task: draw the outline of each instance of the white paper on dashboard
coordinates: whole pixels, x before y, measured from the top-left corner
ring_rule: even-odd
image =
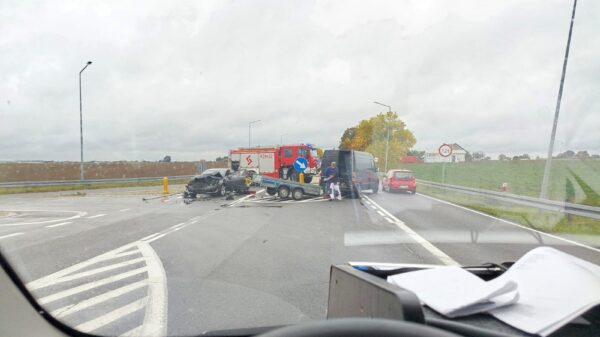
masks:
[[[440,267],[424,270],[404,273],[388,277],[388,282],[395,284],[402,288],[409,290],[415,293],[421,301],[436,311],[448,317],[458,317],[486,311],[516,302],[518,298],[517,283],[510,281],[495,281],[486,282],[469,272],[459,267],[450,266],[448,267]]]
[[[517,303],[509,307],[495,309],[490,311],[492,315],[510,325],[526,332],[546,336],[563,326],[596,305],[600,304],[600,267],[591,263],[549,247],[542,247],[531,250],[520,259],[503,274],[493,281],[515,282],[518,284],[520,297]]]

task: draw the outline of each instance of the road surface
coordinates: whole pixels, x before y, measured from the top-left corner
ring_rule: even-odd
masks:
[[[390,194],[364,194],[361,199],[329,202],[318,198],[297,202],[245,196],[230,200],[211,198],[186,205],[178,195],[142,202],[147,190],[126,189],[80,195],[56,193],[0,196],[0,249],[17,270],[23,281],[45,309],[66,323],[84,331],[105,335],[190,335],[212,330],[287,324],[325,317],[330,265],[351,261],[474,265],[486,262],[514,261],[530,249],[542,245],[552,246],[600,265],[600,249],[544,234],[422,195]]]

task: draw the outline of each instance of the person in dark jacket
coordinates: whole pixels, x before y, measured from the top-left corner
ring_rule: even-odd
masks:
[[[325,184],[329,187],[330,195],[330,202],[337,197],[338,200],[342,200],[339,185],[339,172],[336,167],[336,162],[331,162],[330,166],[325,170],[325,179],[324,177]]]

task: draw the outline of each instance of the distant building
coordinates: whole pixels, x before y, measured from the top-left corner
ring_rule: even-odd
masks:
[[[439,154],[437,148],[433,151],[427,151],[425,155],[424,162],[427,163],[439,163],[446,162],[450,163],[457,162],[465,162],[467,155],[469,152],[459,145],[455,143],[450,145],[452,149],[452,153],[449,157],[444,157]]]
[[[403,163],[423,163],[423,160],[415,156],[406,156],[401,159],[402,164]]]

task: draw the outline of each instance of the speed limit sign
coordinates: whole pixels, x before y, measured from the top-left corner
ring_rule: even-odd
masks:
[[[452,153],[452,147],[448,144],[442,144],[438,149],[438,153],[443,157],[447,157],[451,155]]]

